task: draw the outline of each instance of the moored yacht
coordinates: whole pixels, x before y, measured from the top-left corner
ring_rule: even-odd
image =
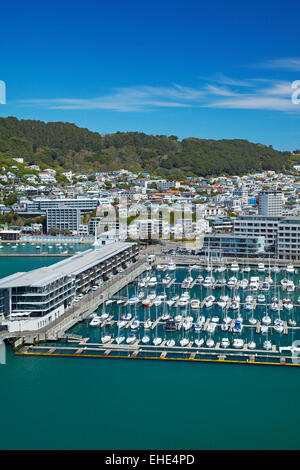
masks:
[[[295,270],[293,265],[292,264],[288,264],[286,268],[286,272],[289,273],[294,273]]]
[[[125,341],[125,337],[124,335],[120,335],[116,337],[116,342],[117,344],[121,344]]]
[[[126,340],[126,343],[129,344],[133,344],[136,340],[137,339],[135,335],[136,334],[130,333]]]
[[[233,262],[231,265],[231,268],[230,268],[232,272],[238,272],[240,268],[239,269],[239,264],[237,262]]]
[[[180,345],[183,347],[187,346],[189,344],[189,340],[186,338],[182,338],[180,341]]]
[[[105,335],[101,338],[101,342],[104,344],[108,343],[111,339],[112,338],[111,335],[107,334]]]
[[[263,263],[259,263],[258,266],[258,272],[264,272],[265,270],[265,265]]]
[[[234,348],[242,348],[244,345],[244,340],[239,338],[235,338],[234,340],[233,338],[233,344],[232,344]]]
[[[169,262],[167,268],[169,271],[173,271],[176,270],[176,264],[173,262]]]
[[[155,337],[153,340],[153,345],[155,346],[159,346],[162,342],[162,338],[158,337]]]
[[[225,337],[223,338],[222,338],[220,346],[223,348],[226,348],[230,346],[230,342],[229,338]]]
[[[142,344],[149,344],[150,342],[150,337],[146,335],[144,336],[143,336],[142,340]]]

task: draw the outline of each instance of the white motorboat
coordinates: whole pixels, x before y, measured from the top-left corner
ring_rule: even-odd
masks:
[[[240,287],[243,289],[246,289],[247,288],[249,283],[247,279],[242,279],[240,283]]]
[[[167,275],[162,279],[162,283],[166,285],[171,281],[171,277],[168,275]]]
[[[256,343],[254,341],[250,341],[247,346],[249,347],[247,348],[252,350],[256,348]]]
[[[287,292],[294,292],[295,288],[295,285],[293,281],[289,281],[286,287]]]
[[[265,334],[264,335],[268,333],[269,330],[269,326],[265,325],[261,325],[261,334]]]
[[[156,271],[160,271],[164,270],[165,266],[161,264],[157,264],[156,269],[158,270]]]
[[[197,278],[196,279],[196,284],[202,284],[204,280],[203,276],[199,274]]]
[[[136,340],[137,339],[135,335],[136,334],[130,333],[126,340],[127,345],[128,344],[133,344]]]
[[[266,299],[265,295],[261,294],[259,294],[257,298],[257,300],[259,303],[263,303],[267,300]]]
[[[222,338],[220,346],[223,348],[226,348],[230,346],[230,341],[227,337],[223,337],[225,338]]]
[[[157,297],[154,301],[154,306],[160,306],[162,302],[161,298],[159,297]]]
[[[101,324],[101,320],[99,316],[94,316],[90,323],[89,322],[89,326],[94,327],[99,326]]]
[[[233,262],[231,265],[231,268],[230,268],[232,272],[238,272],[240,268],[239,267],[238,263],[237,262]]]
[[[262,284],[261,290],[263,291],[267,291],[270,289],[270,285],[269,282],[264,281]]]
[[[272,348],[272,344],[270,340],[265,340],[263,344],[263,348],[266,350],[271,350]]]
[[[286,272],[289,273],[294,273],[295,271],[295,269],[293,265],[292,264],[288,264],[286,268]]]
[[[174,339],[170,339],[166,342],[166,346],[169,347],[174,347],[176,343]]]
[[[149,281],[149,287],[153,287],[157,285],[157,279],[154,275],[154,277],[151,277]]]
[[[293,309],[293,304],[291,300],[292,299],[286,298],[288,299],[284,299],[283,302],[283,306],[287,311],[288,309],[288,311]]]
[[[134,319],[131,324],[130,327],[133,330],[138,329],[140,325],[140,323],[138,319]]]
[[[188,305],[189,301],[188,299],[184,298],[181,297],[178,302],[178,306],[181,307],[186,307]]]
[[[153,340],[153,345],[155,346],[159,346],[162,342],[162,338],[158,337],[155,337]]]
[[[267,325],[266,326],[270,325],[272,321],[270,316],[266,314],[262,319],[262,320],[263,325]]]
[[[250,290],[257,291],[259,287],[259,277],[253,276],[250,279],[249,288]]]
[[[230,288],[234,288],[236,286],[237,282],[238,281],[236,277],[232,276],[234,277],[232,277],[228,280],[227,285]]]
[[[164,313],[163,314],[161,318],[162,321],[165,321],[169,319],[170,318],[170,314],[166,312]]]
[[[150,337],[146,335],[144,336],[143,336],[142,340],[142,344],[149,344],[150,342]]]
[[[199,347],[201,347],[204,343],[204,339],[202,338],[199,338],[195,339],[195,344]]]
[[[107,335],[105,335],[101,338],[101,342],[104,344],[108,343],[111,339],[111,335],[105,334]]]
[[[200,300],[198,299],[192,299],[190,303],[192,309],[199,309],[200,307]]]
[[[121,344],[125,341],[125,337],[124,335],[120,335],[116,337],[116,342],[117,344]]]
[[[240,338],[234,338],[233,341],[233,347],[238,349],[239,348],[243,348],[244,344],[244,340]]]
[[[169,271],[172,271],[176,270],[176,264],[174,262],[170,262],[167,267]]]
[[[214,280],[211,276],[207,276],[204,281],[203,283],[203,287],[208,288],[212,287]]]
[[[205,299],[205,307],[208,308],[212,307],[215,300],[215,297],[211,295],[209,296]]]
[[[181,322],[183,317],[181,317],[183,316],[179,314],[175,316],[175,322],[180,323]]]
[[[189,340],[186,338],[182,338],[180,341],[180,345],[183,347],[187,346],[189,344]]]
[[[274,325],[274,330],[278,333],[282,333],[284,329],[283,321],[279,318],[275,320]]]
[[[215,343],[213,339],[212,338],[208,338],[206,341],[206,345],[209,349],[210,348],[214,347]]]
[[[258,272],[264,272],[265,270],[265,265],[263,263],[259,263],[258,266]]]
[[[186,321],[185,319],[182,325],[183,329],[187,331],[191,329],[193,325],[194,324],[190,321],[186,319]]]
[[[148,318],[145,322],[144,325],[144,329],[150,329],[152,325],[153,322]]]
[[[248,320],[251,325],[256,325],[257,323],[257,319],[253,317],[250,317],[252,318],[248,318],[250,319]]]

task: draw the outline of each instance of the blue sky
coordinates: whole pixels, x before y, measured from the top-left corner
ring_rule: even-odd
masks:
[[[6,105],[0,105],[0,116],[15,116],[19,118],[52,121],[68,121],[101,133],[121,131],[140,131],[148,133],[220,139],[240,138],[272,145],[276,148],[292,150],[300,148],[300,106],[291,102],[291,82],[300,79],[299,1],[250,1],[216,0],[208,2],[187,0],[101,1],[11,1],[1,6],[0,80],[5,81],[7,90]]]

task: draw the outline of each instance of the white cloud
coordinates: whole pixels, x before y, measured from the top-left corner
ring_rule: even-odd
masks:
[[[292,57],[290,58],[279,58],[271,60],[269,60],[264,63],[259,65],[261,67],[271,69],[277,69],[293,71],[300,71],[300,58],[298,57]]]
[[[22,103],[24,105],[45,107],[58,110],[108,110],[120,112],[133,112],[150,111],[162,108],[181,108],[196,107],[268,110],[286,112],[300,112],[300,107],[292,103],[291,99],[292,93],[291,82],[280,80],[257,79],[253,80],[247,79],[243,82],[225,77],[226,82],[231,84],[219,86],[208,83],[199,88],[186,87],[176,83],[166,87],[144,86],[146,85],[118,88],[110,93],[90,99],[72,98],[42,99],[29,100]],[[251,82],[251,87],[245,88],[245,84]]]

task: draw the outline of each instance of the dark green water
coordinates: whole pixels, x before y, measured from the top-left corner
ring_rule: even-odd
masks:
[[[300,425],[299,368],[280,368],[264,366],[237,366],[226,364],[199,364],[141,361],[82,359],[78,358],[46,358],[16,357],[8,350],[6,366],[0,366],[0,391],[1,413],[0,448],[5,449],[300,449],[299,429]],[[38,267],[39,259],[0,259],[1,275],[3,276],[15,271]],[[42,264],[52,264],[56,259],[41,259]]]

